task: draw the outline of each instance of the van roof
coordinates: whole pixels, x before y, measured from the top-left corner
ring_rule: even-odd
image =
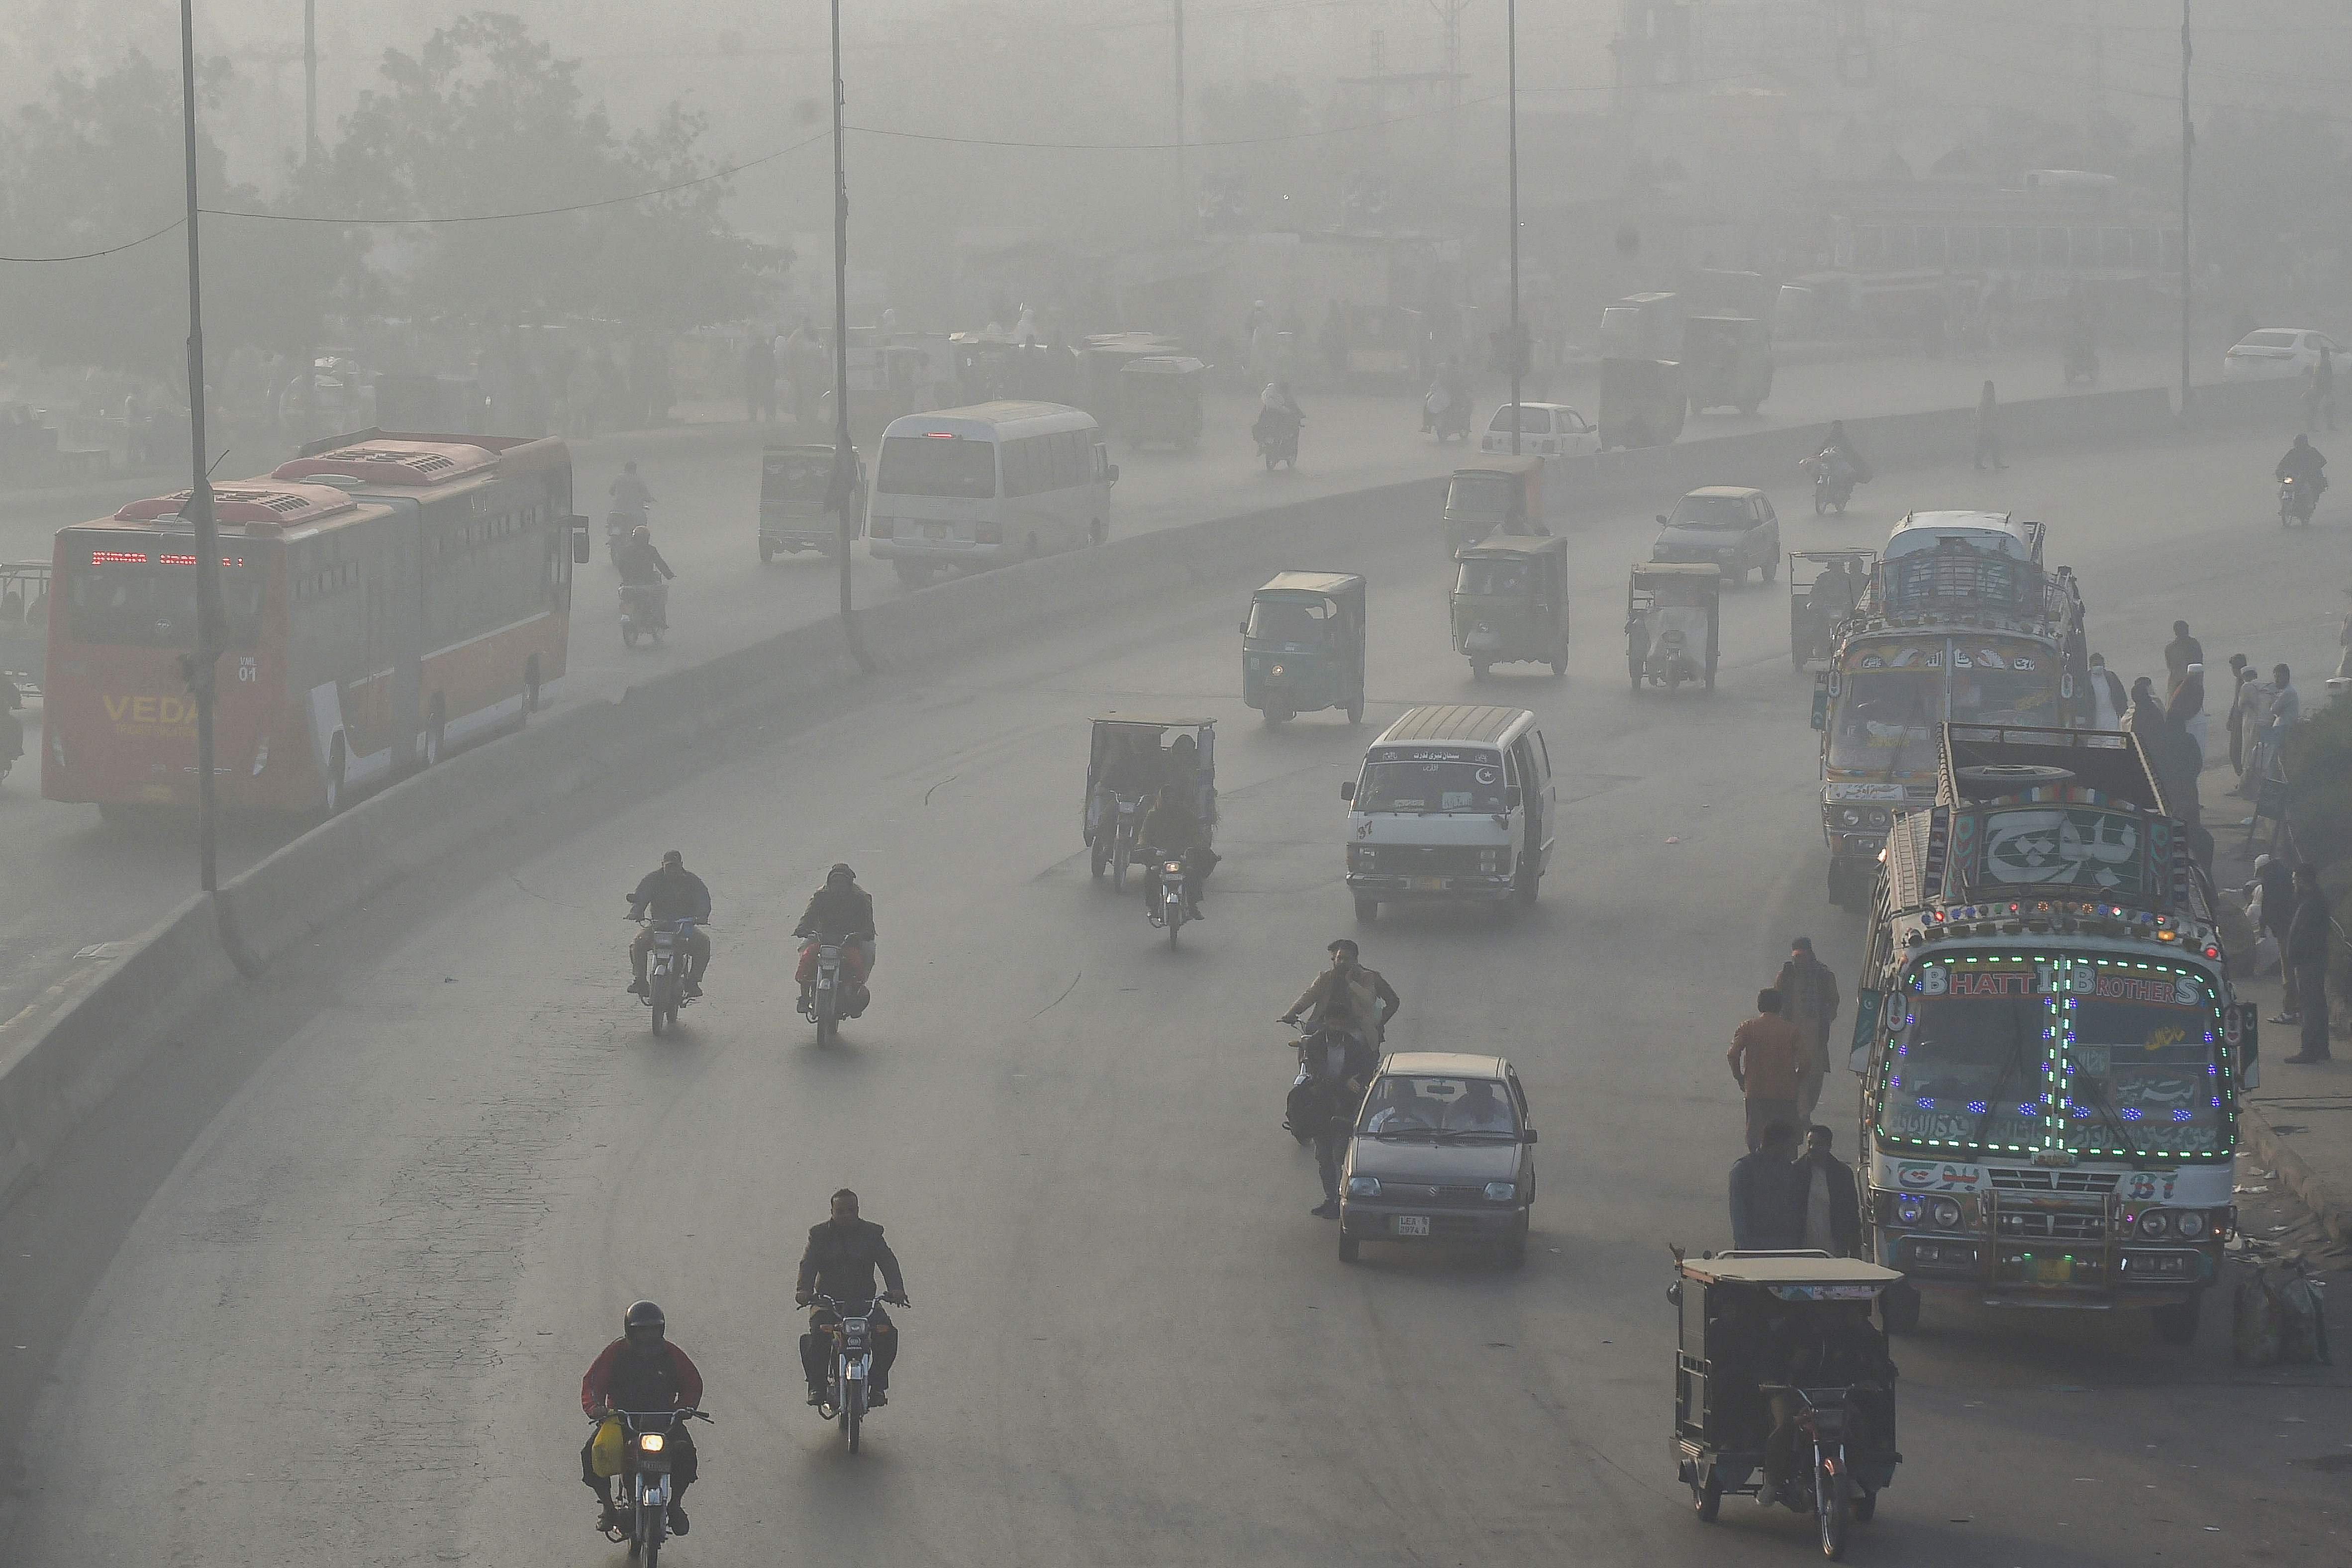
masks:
[[[1083,410],[1043,401],[1001,400],[993,402],[907,416],[892,421],[885,433],[886,437],[923,435],[934,430],[946,434],[967,436],[1000,433],[1035,434],[1059,430],[1097,428],[1097,421]],[[1006,431],[1011,426],[1025,428]]]
[[[1517,725],[1535,717],[1528,710],[1496,706],[1448,704],[1415,707],[1393,722],[1374,744],[1406,743],[1430,742],[1465,742],[1476,743],[1498,743]]]

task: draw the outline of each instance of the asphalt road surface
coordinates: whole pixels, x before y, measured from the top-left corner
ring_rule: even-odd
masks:
[[[1437,544],[1340,563],[1371,574],[1371,708],[1360,731],[1327,713],[1269,731],[1239,704],[1234,602],[1202,599],[918,679],[891,679],[736,742],[701,775],[654,773],[381,900],[163,1056],[0,1222],[0,1408],[7,1408],[6,1557],[33,1564],[614,1563],[577,1478],[578,1377],[635,1297],[656,1297],[710,1383],[685,1563],[1789,1563],[1813,1551],[1803,1519],[1735,1500],[1714,1529],[1696,1524],[1672,1468],[1668,1244],[1725,1246],[1724,1172],[1741,1146],[1724,1043],[1798,932],[1851,982],[1859,930],[1824,904],[1807,682],[1787,665],[1784,588],[1730,594],[1720,689],[1633,699],[1623,679],[1618,592],[1644,531],[1619,521],[1575,536],[1577,657],[1567,679],[1503,673],[1477,687],[1447,647]],[[2233,1369],[2220,1310],[2184,1352],[2133,1318],[1998,1315],[1931,1301],[1925,1332],[1900,1342],[1903,1468],[1851,1559],[1910,1566],[2342,1561],[2352,1419],[2339,1371]],[[2126,675],[2152,668],[2177,613],[2210,649],[2302,663],[2313,697],[2343,601],[2352,504],[2289,536],[2269,513],[2270,440],[1881,479],[1843,522],[1785,513],[1790,547],[1872,539],[1908,506],[2011,504],[2053,522],[2053,556],[2081,570],[2095,646]],[[1528,1266],[1378,1245],[1341,1266],[1308,1159],[1278,1128],[1290,1060],[1274,1020],[1346,931],[1403,994],[1392,1047],[1496,1049],[1518,1063],[1545,1139]],[[1341,882],[1339,783],[1379,726],[1415,701],[1474,699],[1534,707],[1563,777],[1559,857],[1532,912],[1408,910],[1358,931]],[[1223,867],[1174,953],[1137,905],[1089,882],[1078,829],[1087,716],[1108,708],[1197,710],[1219,718]],[[890,1231],[913,1293],[893,1398],[854,1459],[802,1404],[790,1290],[804,1231],[845,1183]],[[719,929],[709,998],[659,1042],[623,991],[624,892],[672,844],[714,882]],[[875,1007],[824,1052],[793,1013],[789,931],[834,859],[851,859],[880,908]]]

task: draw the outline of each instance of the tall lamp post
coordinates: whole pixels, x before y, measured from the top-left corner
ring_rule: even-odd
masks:
[[[2189,103],[2189,71],[2191,57],[2191,0],[2182,0],[2180,103],[2181,120],[2181,160],[2179,258],[2180,308],[2180,357],[2179,414],[2185,424],[2190,413],[2190,336],[2192,274],[2189,246],[2190,233],[2189,209],[2194,137]]]
[[[831,14],[835,295],[835,452],[827,503],[836,508],[839,523],[837,564],[839,612],[848,652],[861,669],[871,670],[875,667],[859,637],[854,617],[851,549],[858,530],[856,458],[852,444],[846,331],[847,196],[844,144],[845,92],[842,70],[841,0],[832,0]]]
[[[184,142],[189,330],[186,341],[187,391],[190,406],[192,482],[186,514],[194,528],[197,625],[194,648],[180,659],[195,707],[200,887],[207,894],[216,893],[215,739],[214,727],[216,664],[223,649],[219,542],[206,463],[205,392],[201,305],[196,89],[193,35],[193,0],[181,0],[184,108]]]
[[[1522,378],[1525,348],[1520,316],[1519,264],[1518,159],[1516,106],[1516,0],[1507,0],[1507,73],[1509,266],[1509,304],[1508,345],[1512,409],[1510,442],[1511,455],[1520,455]]]

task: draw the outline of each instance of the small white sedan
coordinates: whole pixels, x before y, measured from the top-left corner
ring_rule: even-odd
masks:
[[[1555,457],[1592,453],[1600,450],[1599,432],[1579,411],[1567,405],[1525,402],[1520,404],[1520,455]],[[1496,411],[1481,438],[1480,450],[1486,455],[1510,453],[1511,405],[1506,402]]]
[[[2252,333],[2226,352],[2223,368],[2227,380],[2276,379],[2306,375],[2318,360],[2324,348],[2338,366],[2342,364],[2345,349],[2326,333],[2306,329],[2265,329]]]

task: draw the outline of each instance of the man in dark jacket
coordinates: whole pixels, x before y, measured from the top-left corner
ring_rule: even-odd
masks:
[[[1733,1164],[1729,1180],[1729,1205],[1735,1250],[1784,1250],[1803,1247],[1811,1171],[1793,1163],[1798,1134],[1792,1123],[1780,1120],[1764,1128],[1759,1147]]]
[[[1308,1037],[1307,1065],[1310,1076],[1290,1108],[1294,1116],[1301,1115],[1311,1134],[1324,1200],[1311,1211],[1318,1217],[1339,1217],[1339,1176],[1356,1120],[1379,1064],[1379,1054],[1342,1015],[1327,1017],[1321,1033]]]
[[[2254,879],[2260,890],[2263,927],[2278,943],[2284,990],[2281,1013],[2269,1018],[2272,1024],[2285,1025],[2300,1022],[2295,972],[2285,957],[2297,899],[2293,869],[2280,852],[2258,856],[2254,868]]]
[[[684,1349],[666,1340],[666,1320],[658,1305],[643,1300],[625,1310],[624,1335],[604,1347],[583,1379],[580,1399],[585,1414],[599,1420],[610,1410],[636,1414],[698,1408],[704,1380]],[[667,1431],[666,1450],[671,1460],[672,1498],[668,1528],[679,1537],[688,1534],[688,1521],[681,1501],[699,1469],[688,1422],[677,1421]],[[583,1481],[600,1497],[604,1508],[599,1528],[610,1532],[618,1529],[610,1479],[594,1473],[593,1432],[580,1453]]]
[[[2320,888],[2315,868],[2306,864],[2295,871],[2296,904],[2283,958],[2295,976],[2301,1019],[2301,1049],[2284,1059],[2293,1065],[2327,1062],[2331,1057],[2329,1039],[2330,1003],[2326,985],[2332,930],[2332,912],[2329,901]]]
[[[865,985],[877,956],[874,907],[871,896],[856,883],[854,868],[843,862],[831,866],[824,885],[812,897],[793,934],[803,942],[798,974],[803,1013],[807,1013],[816,975],[818,942],[831,940],[844,943],[844,971],[850,988],[843,1016],[854,1018],[861,1014],[871,998]]]
[[[667,630],[666,610],[667,584],[676,574],[653,543],[649,527],[639,523],[614,557],[626,598],[655,628]]]
[[[2189,666],[2203,664],[2203,653],[2200,641],[2190,634],[2189,623],[2178,620],[2173,624],[2174,638],[2163,648],[2168,672],[2168,702],[2184,681]]]
[[[812,1226],[799,1268],[794,1299],[797,1304],[812,1308],[811,1331],[801,1339],[801,1352],[811,1405],[822,1405],[830,1374],[830,1330],[838,1318],[818,1300],[823,1296],[842,1303],[875,1301],[875,1273],[878,1268],[886,1287],[879,1300],[901,1306],[909,1305],[898,1259],[884,1237],[882,1226],[859,1218],[857,1194],[845,1187],[832,1196],[830,1219]],[[899,1349],[899,1336],[887,1314],[877,1305],[870,1315],[873,1351],[868,1403],[873,1409],[886,1405],[889,1373]]]
[[[1199,904],[1207,847],[1202,826],[1181,785],[1171,784],[1162,788],[1144,818],[1139,832],[1141,845],[1152,858],[1167,857],[1180,859],[1185,867],[1184,895],[1190,916],[1202,919]],[[1156,868],[1154,876],[1143,879],[1146,910],[1156,909],[1159,893]]]
[[[1834,973],[1818,961],[1810,937],[1796,937],[1773,988],[1779,993],[1780,1016],[1798,1026],[1802,1046],[1797,1108],[1801,1116],[1809,1119],[1818,1103],[1830,1066],[1828,1044],[1833,1023],[1842,1005]]]
[[[698,923],[687,942],[689,970],[686,977],[686,995],[698,996],[701,994],[700,981],[709,963],[710,944],[698,924],[709,920],[712,899],[703,879],[684,868],[681,850],[665,850],[660,866],[643,879],[629,898],[629,920],[650,921],[632,942],[630,951],[634,979],[629,994],[646,994],[647,961],[657,925],[689,919]]]
[[[1861,1238],[1858,1192],[1853,1170],[1832,1154],[1833,1134],[1830,1128],[1816,1123],[1808,1130],[1803,1152],[1796,1165],[1807,1177],[1807,1206],[1802,1246],[1843,1257],[1857,1256]]]

